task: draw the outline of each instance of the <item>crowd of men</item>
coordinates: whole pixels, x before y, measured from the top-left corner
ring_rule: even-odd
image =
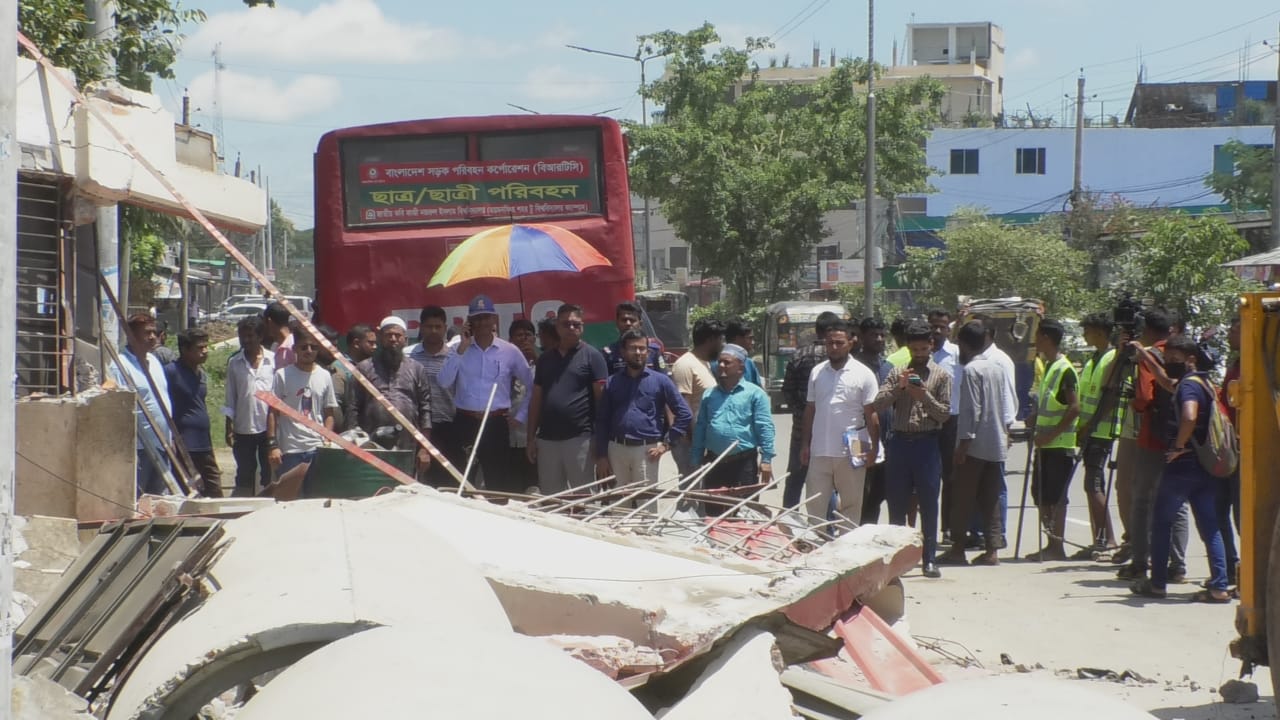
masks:
[[[583,309],[570,303],[539,324],[517,318],[501,338],[493,301],[477,295],[460,333],[452,334],[443,307],[422,308],[416,344],[409,344],[407,324],[396,316],[348,329],[344,345],[357,370],[397,411],[394,415],[341,367],[319,341],[293,325],[279,303],[237,325],[240,350],[227,362],[224,434],[235,458],[235,494],[303,481],[324,441],[320,434],[264,403],[258,393],[269,393],[298,414],[337,432],[358,430],[381,448],[414,452],[420,481],[442,487],[457,483],[452,473],[417,442],[420,434],[455,468],[471,468],[469,481],[497,492],[550,494],[611,478],[616,484],[657,483],[659,459],[670,452],[682,476],[704,467],[703,490],[759,485],[774,479],[775,431],[770,402],[753,359],[753,334],[749,322],[701,320],[692,327],[692,347],[668,368],[661,351],[640,329],[641,309],[631,302],[616,307],[617,341],[599,350],[583,340]],[[830,312],[818,317],[812,346],[799,348],[785,369],[782,390],[793,416],[783,501],[839,528],[877,522],[886,503],[889,523],[918,526],[923,536],[923,575],[940,578],[939,565],[996,564],[1007,543],[1006,461],[1020,415],[1014,361],[995,343],[997,322],[982,314],[959,320],[943,309],[921,318],[853,323]],[[1211,576],[1197,600],[1225,602],[1238,560],[1230,526],[1239,486],[1211,476],[1196,457],[1216,403],[1212,355],[1181,333],[1167,312],[1147,310],[1138,332],[1116,332],[1110,314],[1091,314],[1080,323],[1092,351],[1078,371],[1062,350],[1066,329],[1054,319],[1041,319],[1033,341],[1041,364],[1025,429],[1036,460],[1031,492],[1047,542],[1030,560],[1064,560],[1068,487],[1081,464],[1094,540],[1071,557],[1091,560],[1108,553],[1141,596],[1161,596],[1186,574],[1187,504],[1209,552]],[[145,411],[138,414],[138,493],[165,493],[168,441],[176,432],[209,497],[222,494],[206,399],[209,337],[197,328],[179,334],[177,355],[166,360],[155,320],[146,314],[130,317],[128,345],[111,371],[118,383],[136,388]],[[1115,490],[1123,526],[1119,544],[1110,524],[1108,466],[1114,450]],[[331,345],[338,333],[319,327]],[[888,335],[898,348],[886,356]]]

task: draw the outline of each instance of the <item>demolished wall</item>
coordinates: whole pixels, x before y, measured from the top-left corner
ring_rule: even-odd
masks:
[[[118,390],[96,390],[70,397],[25,399],[16,404],[17,458],[15,476],[15,507],[19,515],[42,515],[90,521],[131,517],[135,499],[136,435],[133,392]]]

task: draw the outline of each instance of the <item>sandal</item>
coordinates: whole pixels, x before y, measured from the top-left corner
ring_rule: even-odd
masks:
[[[1212,590],[1206,589],[1197,592],[1191,596],[1191,601],[1198,603],[1221,604],[1230,603],[1232,598],[1229,593],[1221,597],[1214,595]]]
[[[1166,589],[1156,588],[1149,579],[1143,579],[1133,583],[1130,587],[1131,592],[1140,596],[1158,599],[1163,599],[1167,597]]]

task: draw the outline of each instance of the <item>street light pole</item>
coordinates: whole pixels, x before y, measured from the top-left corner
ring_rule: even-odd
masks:
[[[565,47],[588,53],[609,56],[629,60],[638,63],[640,68],[640,93],[642,104],[642,128],[648,128],[647,96],[645,92],[645,87],[647,82],[646,69],[646,63],[650,60],[664,57],[670,53],[660,53],[647,56],[642,56],[639,51],[634,55],[629,55],[568,44]],[[650,221],[651,211],[650,199],[647,194],[642,195],[644,217],[643,240],[644,269],[645,273],[645,285],[648,290],[654,289],[653,270],[651,247]]]
[[[874,0],[868,0],[868,46],[867,61],[868,67],[867,90],[867,124],[866,128],[867,142],[865,173],[864,234],[864,263],[863,267],[864,283],[864,317],[872,317],[874,312],[874,289],[873,285],[874,267],[874,207],[876,166],[875,149],[876,107],[874,89]]]

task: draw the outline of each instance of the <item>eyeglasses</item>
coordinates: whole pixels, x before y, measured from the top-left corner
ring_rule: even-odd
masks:
[[[318,351],[320,347],[317,343],[295,343],[294,347],[296,351],[304,351],[309,350],[314,351]]]

